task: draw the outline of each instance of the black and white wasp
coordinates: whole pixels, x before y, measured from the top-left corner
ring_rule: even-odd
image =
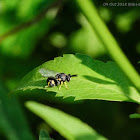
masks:
[[[39,72],[42,76],[47,78],[47,85],[44,87],[52,87],[60,85],[59,89],[60,91],[61,87],[63,84],[64,82],[66,89],[67,87],[66,81],[67,82],[69,82],[71,79],[71,77],[77,77],[77,75],[73,75],[69,74],[68,75],[64,73],[59,73],[55,71],[43,68],[39,69]]]

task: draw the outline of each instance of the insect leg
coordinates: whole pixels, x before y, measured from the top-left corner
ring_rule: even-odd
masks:
[[[50,82],[47,83],[49,84],[45,86],[46,87],[44,88],[49,87],[50,83]]]
[[[61,85],[60,85],[59,89],[60,91],[62,84],[63,86],[63,81],[61,81]]]
[[[64,82],[66,89],[68,89],[66,82]]]

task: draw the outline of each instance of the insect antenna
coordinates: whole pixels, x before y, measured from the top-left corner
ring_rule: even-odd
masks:
[[[79,75],[68,75],[71,77],[77,77]]]

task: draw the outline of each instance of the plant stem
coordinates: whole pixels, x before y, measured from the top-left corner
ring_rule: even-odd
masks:
[[[96,34],[100,40],[104,45],[104,46],[112,58],[118,65],[126,75],[131,81],[138,90],[140,91],[140,77],[136,70],[135,69],[129,61],[128,59],[120,48],[114,37],[112,35],[105,24],[104,23],[99,16],[95,7],[92,1],[90,0],[75,0],[77,4],[89,22],[89,23],[92,27]]]

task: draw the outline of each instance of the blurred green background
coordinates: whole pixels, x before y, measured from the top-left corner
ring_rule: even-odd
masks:
[[[11,0],[13,1],[5,0],[0,0],[0,95],[5,97],[0,99],[0,103],[6,102],[11,99],[7,96],[10,91],[15,89],[16,86],[20,79],[34,68],[49,60],[51,60],[55,57],[70,53],[74,54],[79,53],[87,54],[88,55],[95,59],[101,60],[105,62],[111,60],[99,39],[98,39],[85,18],[80,12],[74,2],[70,1],[60,1],[56,3],[54,0]],[[79,118],[91,126],[101,134],[110,139],[116,140],[121,139],[126,140],[137,139],[140,135],[140,120],[133,120],[129,119],[128,115],[135,112],[140,112],[138,105],[131,103],[110,102],[104,101],[90,100],[75,102],[72,100],[74,99],[54,100],[54,96],[47,100],[39,99],[40,102],[57,108]],[[134,6],[119,7],[109,6],[103,6],[104,2],[108,3],[111,1],[95,1],[94,2],[100,16],[118,42],[122,49],[139,73],[140,67],[138,63],[140,59],[140,6]],[[19,104],[23,110],[31,131],[37,140],[40,128],[46,128],[50,134],[52,138],[60,140],[65,139],[53,130],[39,118],[27,110],[24,106],[24,101],[29,99],[32,100],[37,100],[32,97],[28,98],[23,96],[18,98]],[[3,125],[4,117],[0,117],[1,118],[0,123],[0,139],[9,139],[5,131],[7,129]],[[17,111],[13,108],[13,115]],[[5,104],[6,108],[8,108],[9,104]],[[122,1],[125,2],[132,2],[132,0],[128,1]],[[5,117],[9,117],[9,112]],[[134,2],[138,4],[138,1]]]

